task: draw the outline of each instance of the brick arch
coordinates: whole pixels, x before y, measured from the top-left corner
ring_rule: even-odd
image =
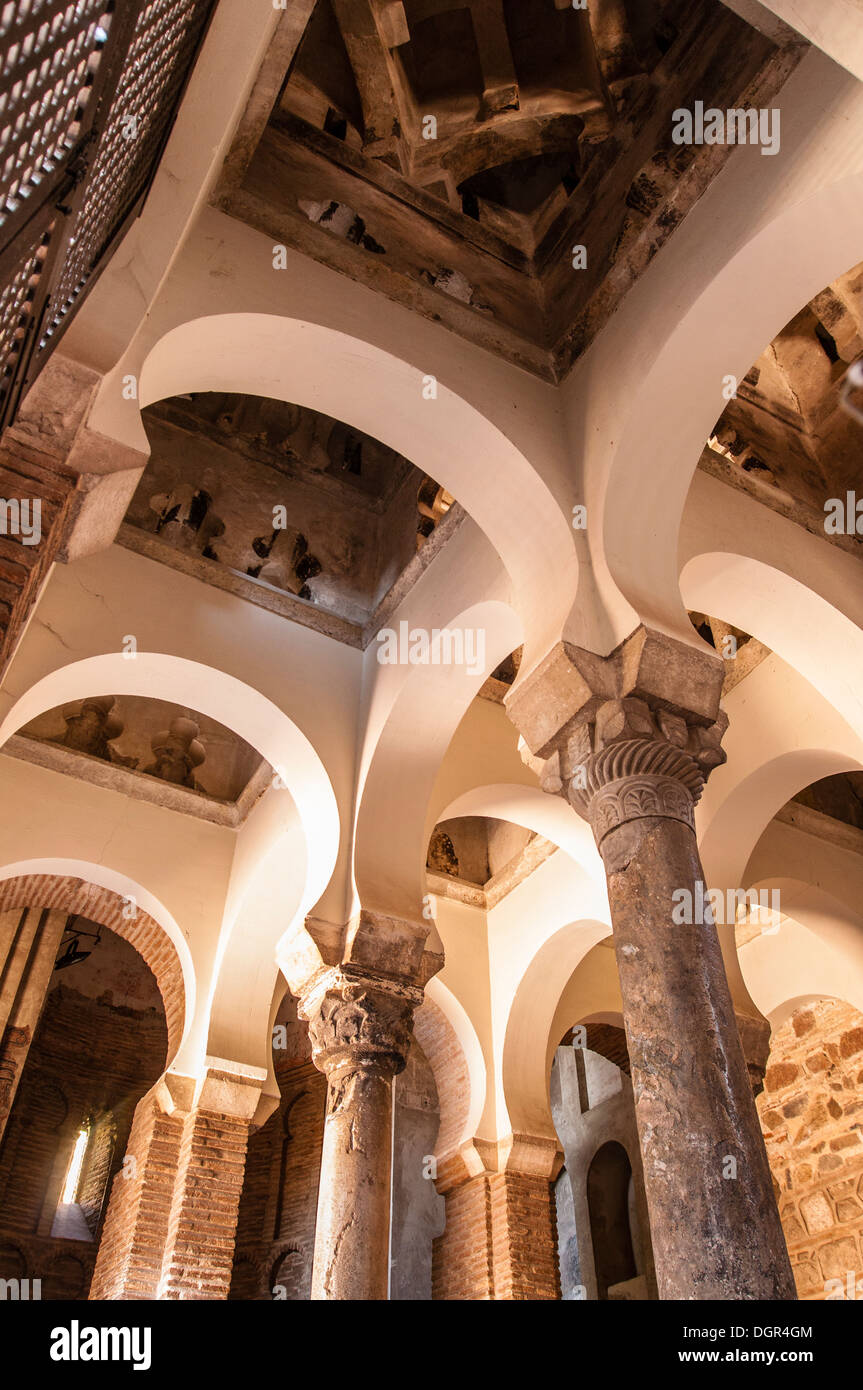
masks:
[[[585,1029],[586,1038],[584,1048],[597,1054],[616,1065],[622,1072],[631,1077],[630,1062],[625,1031],[621,1026],[602,1021],[584,1020],[580,1026]],[[574,1029],[570,1029],[564,1036],[560,1046],[572,1045]]]
[[[442,1010],[431,999],[426,998],[414,1017],[414,1034],[431,1068],[437,1089],[440,1112],[440,1125],[435,1150],[438,1157],[443,1158],[456,1151],[463,1138],[470,1107],[470,1076],[467,1062],[456,1032]]]
[[[183,1034],[186,1004],[182,965],[176,949],[164,930],[151,915],[138,906],[133,921],[123,916],[123,911],[129,901],[115,891],[80,878],[53,874],[29,874],[0,881],[0,912],[17,907],[55,909],[83,916],[109,929],[132,945],[153,973],[163,1001],[168,1035],[168,1065],[177,1053]]]

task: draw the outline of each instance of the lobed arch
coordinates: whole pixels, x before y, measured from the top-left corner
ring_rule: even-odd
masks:
[[[18,907],[39,907],[79,914],[110,929],[133,946],[154,975],[164,1004],[168,1034],[167,1070],[174,1061],[189,1030],[195,1009],[196,983],[192,957],[181,930],[169,911],[140,885],[103,866],[80,861],[34,860],[0,866],[0,911]],[[134,916],[129,916],[130,904],[134,904]]]

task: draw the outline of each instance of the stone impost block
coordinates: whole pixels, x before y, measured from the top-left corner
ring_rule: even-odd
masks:
[[[562,643],[509,696],[506,708],[522,734],[520,749],[524,759],[535,771],[545,792],[564,794],[577,812],[592,822],[598,843],[613,828],[639,817],[669,816],[693,826],[693,810],[711,770],[726,759],[720,745],[728,720],[718,707],[723,677],[722,659],[642,627],[636,630],[606,659]]]
[[[531,754],[546,759],[562,748],[579,726],[592,724],[602,706],[632,698],[643,702],[655,714],[662,710],[692,726],[709,729],[717,720],[724,673],[722,658],[641,626],[605,658],[561,641],[525,679],[518,683],[505,702],[508,713],[521,734]]]

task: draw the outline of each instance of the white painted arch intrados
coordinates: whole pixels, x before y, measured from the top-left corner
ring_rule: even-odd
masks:
[[[753,556],[717,551],[701,553],[688,561],[680,576],[681,595],[687,608],[712,615],[750,633],[806,679],[833,706],[859,737],[863,738],[863,630],[826,599],[788,573]]]
[[[441,1013],[457,1039],[467,1071],[469,1093],[464,1111],[463,1123],[456,1147],[473,1138],[477,1133],[486,1102],[487,1084],[487,1072],[481,1044],[469,1014],[455,995],[438,976],[433,976],[425,985],[425,996]],[[435,1059],[429,1058],[431,1065]]]
[[[554,1037],[554,1021],[564,997],[595,947],[611,933],[611,925],[596,919],[572,919],[542,943],[525,971],[511,1004],[507,1018],[501,1066],[504,1102],[513,1132],[556,1138],[550,1102],[551,1061],[561,1036]],[[589,980],[585,980],[585,993],[576,1012],[584,1015],[609,1007],[616,1011],[619,1001],[597,998]]]
[[[575,812],[564,798],[543,792],[539,787],[510,783],[500,783],[474,788],[453,800],[435,818],[437,822],[463,817],[489,817],[521,826],[553,842],[576,863],[598,884],[605,886],[604,868],[589,824]]]
[[[55,669],[36,682],[15,702],[0,726],[0,746],[23,725],[50,709],[100,693],[158,698],[201,711],[235,732],[259,752],[282,775],[302,823],[308,848],[307,871],[304,901],[308,908],[320,897],[332,876],[339,845],[340,825],[338,807],[329,776],[315,748],[297,725],[262,693],[224,671],[169,654],[138,651],[131,660],[118,651],[91,657]]]
[[[706,440],[725,406],[721,388],[727,376],[743,377],[774,337],[820,291],[859,262],[863,243],[863,172],[857,171],[789,206],[740,247],[728,236],[729,258],[658,347],[629,407],[611,461],[603,511],[603,536],[609,570],[621,592],[646,624],[671,632],[690,643],[694,640],[679,593],[676,561],[680,528],[687,491]]]
[[[574,596],[577,567],[571,527],[542,478],[525,457],[497,426],[441,379],[436,381],[436,396],[428,398],[428,379],[415,366],[365,341],[323,325],[282,316],[253,313],[236,313],[196,318],[169,331],[151,349],[141,369],[138,394],[141,408],[172,395],[211,391],[260,395],[308,407],[357,428],[396,450],[448,489],[476,522],[500,556],[529,618],[529,634],[548,628],[549,638],[560,628]]]
[[[717,887],[738,886],[759,837],[776,812],[801,789],[827,776],[860,769],[863,734],[863,631],[832,604],[788,573],[751,556],[710,551],[692,558],[685,566],[679,579],[683,600],[689,609],[708,613],[746,631],[769,648],[811,687],[811,699],[799,717],[809,711],[805,736],[810,744],[767,752],[759,746],[754,762],[732,782],[720,801],[716,795],[736,769],[731,762],[709,781],[701,818],[701,854],[708,876]],[[747,718],[765,717],[753,707],[744,711]],[[839,717],[829,731],[825,726],[834,711]]]
[[[414,919],[425,891],[425,871],[430,803],[439,769],[458,726],[489,673],[521,642],[523,631],[519,618],[508,603],[492,599],[472,605],[440,624],[454,630],[482,629],[486,637],[483,668],[471,672],[466,666],[448,665],[380,668],[395,675],[401,682],[388,710],[359,792],[356,820],[354,878],[361,905],[393,915]]]
[[[776,1029],[803,1000],[817,998],[840,999],[863,1011],[863,916],[821,888],[790,876],[763,877],[748,886],[756,891],[778,892],[779,908],[776,921],[767,930],[746,943],[739,953],[744,979],[754,1001]]]

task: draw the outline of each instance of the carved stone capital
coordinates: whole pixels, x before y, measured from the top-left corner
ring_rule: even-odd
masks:
[[[670,639],[641,629],[606,659],[561,645],[528,679],[526,692],[516,691],[507,705],[512,718],[523,717],[522,757],[538,774],[543,790],[565,796],[576,811],[591,823],[598,843],[618,825],[644,817],[668,817],[693,826],[694,810],[709,773],[726,759],[720,744],[728,719],[719,709],[722,669],[712,654],[702,654]],[[546,700],[552,709],[540,708]]]
[[[314,1064],[334,1083],[356,1072],[373,1072],[392,1077],[404,1069],[409,1046],[413,1013],[423,1000],[422,990],[416,986],[366,974],[345,966],[329,970],[299,1002],[298,1013],[308,1022]]]
[[[651,708],[645,701],[630,699],[603,703],[591,724],[585,725],[563,750],[561,785],[571,805],[591,823],[598,845],[608,832],[629,821],[647,817],[663,817],[680,820],[694,829],[694,808],[701,795],[708,773],[726,757],[718,743],[725,726],[722,719],[709,729],[689,726],[682,717]]]

